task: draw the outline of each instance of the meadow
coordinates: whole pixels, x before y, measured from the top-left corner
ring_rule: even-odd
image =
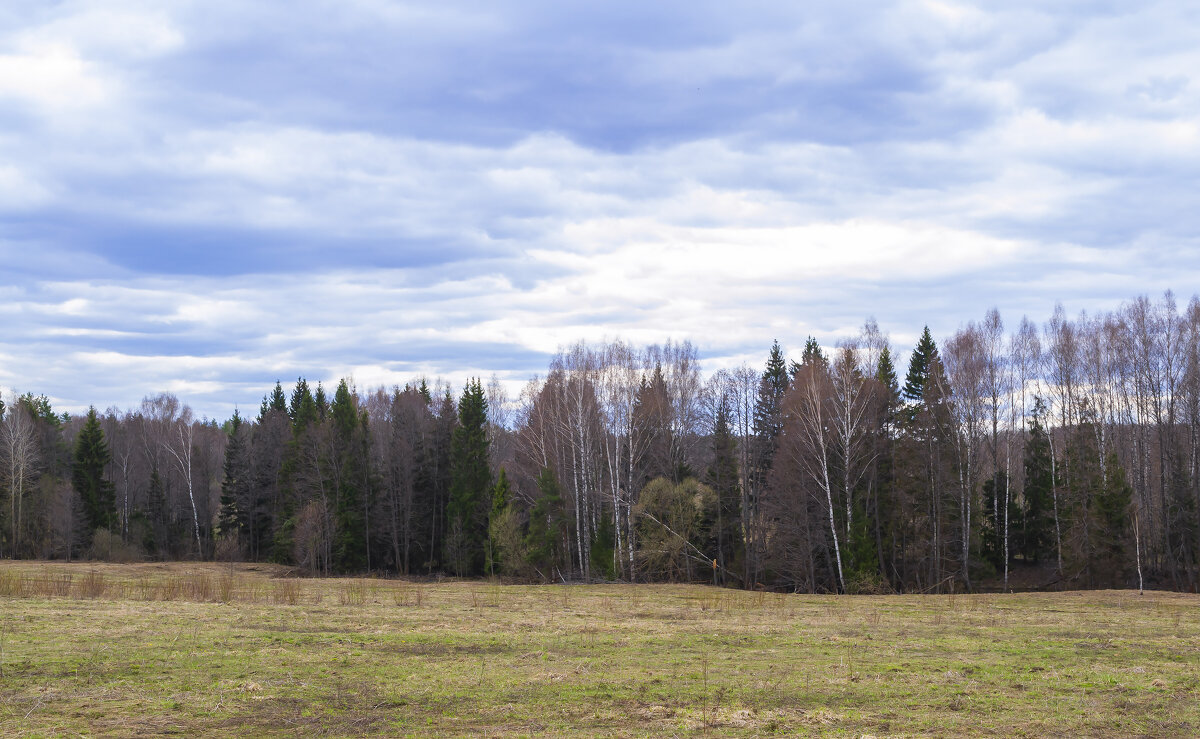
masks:
[[[11,736],[79,735],[694,736],[828,735],[833,736],[1200,736],[1200,597],[1185,594],[1119,591],[937,596],[817,596],[735,591],[684,585],[513,585],[496,582],[301,578],[269,565],[0,562],[0,735]]]

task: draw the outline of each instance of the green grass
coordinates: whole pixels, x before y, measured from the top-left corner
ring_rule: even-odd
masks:
[[[837,597],[748,593],[695,586],[509,586],[489,583],[290,579],[277,569],[244,565],[0,563],[0,735],[268,735],[561,736],[967,735],[1200,736],[1200,599],[1193,595],[1117,592],[1004,595]]]

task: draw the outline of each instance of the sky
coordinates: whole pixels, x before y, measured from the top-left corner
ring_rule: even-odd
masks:
[[[147,394],[172,391],[201,414],[225,419],[235,406],[253,410],[276,381],[354,379],[360,389],[440,376],[453,383],[494,373],[513,389],[544,370],[555,349],[579,340],[693,341],[707,370],[763,361],[773,339],[795,354],[809,334],[830,346],[874,317],[903,354],[927,323],[940,339],[995,306],[1011,328],[1025,315],[1042,323],[1060,300],[1070,314],[1116,309],[1123,301],[1172,289],[1186,302],[1200,282],[1200,5],[1184,2],[828,3],[730,2],[463,2],[154,0],[7,0],[0,9],[0,388],[46,394],[58,410],[136,406]]]

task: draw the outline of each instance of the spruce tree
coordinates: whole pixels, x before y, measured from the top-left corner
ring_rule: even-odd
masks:
[[[1053,525],[1052,510],[1053,481],[1049,438],[1042,424],[1046,411],[1044,403],[1040,397],[1035,397],[1032,422],[1025,452],[1024,465],[1025,478],[1023,493],[1022,520],[1022,550],[1026,561],[1036,562],[1052,553],[1053,549],[1051,530]]]
[[[789,380],[782,351],[777,340],[773,343],[761,381],[753,419],[753,429],[757,444],[757,464],[759,476],[763,481],[772,464],[776,446],[783,427],[782,412],[782,402],[789,385]]]
[[[531,511],[526,540],[528,562],[544,580],[553,580],[554,571],[560,564],[562,546],[566,532],[566,522],[563,501],[556,478],[550,468],[544,468],[537,479],[538,497]]]
[[[493,535],[493,527],[498,523],[508,507],[511,499],[511,486],[506,474],[505,468],[501,467],[496,484],[492,490],[491,503],[488,519],[488,543],[486,555],[486,569],[489,574],[494,574],[498,568],[499,550],[498,544]]]
[[[478,379],[472,379],[465,388],[459,404],[458,425],[452,436],[450,467],[450,494],[447,510],[447,559],[459,575],[475,575],[482,573],[484,546],[487,536],[488,511],[490,504],[491,475],[488,456],[487,415],[487,403],[482,384]]]
[[[746,473],[749,489],[746,496],[746,509],[741,512],[751,534],[745,545],[743,583],[750,584],[757,582],[765,551],[765,542],[755,537],[761,523],[761,505],[767,486],[783,426],[783,400],[789,386],[789,377],[780,343],[774,341],[764,371],[761,376],[752,421],[752,438],[746,441],[750,444],[750,468]]]
[[[330,404],[324,390],[321,382],[318,382],[317,388],[314,394],[314,404],[316,408],[317,420],[324,421],[327,417],[330,411]]]
[[[288,412],[293,424],[294,431],[297,435],[318,419],[318,412],[315,401],[307,382],[304,378],[299,378],[291,396]]]
[[[1095,542],[1095,566],[1102,580],[1111,587],[1124,587],[1129,566],[1128,546],[1132,527],[1131,509],[1133,498],[1133,490],[1115,452],[1109,454],[1106,460],[1105,482],[1094,497],[1092,513],[1095,517],[1091,532]]]
[[[912,404],[920,403],[924,396],[924,392],[931,364],[938,357],[938,351],[929,329],[926,325],[910,359],[909,367],[902,393],[905,400]]]
[[[334,568],[343,571],[358,571],[369,567],[366,503],[368,499],[369,473],[365,444],[366,426],[362,424],[356,400],[346,380],[342,379],[339,383],[327,414],[332,422],[334,446],[333,452],[334,486],[333,514],[334,526],[332,552]],[[323,398],[323,393],[318,385],[318,398]],[[323,401],[317,400],[318,410]]]
[[[809,336],[806,340],[801,360],[801,366],[805,366],[828,365],[828,360],[815,337]]]
[[[225,457],[224,474],[221,491],[217,534],[222,537],[239,537],[246,528],[246,515],[249,507],[251,476],[249,449],[245,442],[244,423],[236,408],[227,430],[228,440]]]
[[[104,478],[105,469],[111,461],[111,455],[94,406],[89,409],[85,423],[77,438],[73,458],[72,482],[82,501],[89,536],[100,528],[112,530],[116,519],[115,490],[113,483]]]
[[[875,448],[874,467],[874,493],[871,497],[871,517],[873,523],[877,558],[885,578],[894,568],[888,568],[888,559],[895,549],[893,545],[898,536],[900,503],[897,491],[897,478],[896,429],[900,404],[900,389],[890,350],[885,345],[880,354],[876,368],[875,377],[878,396],[875,424],[873,431]]]
[[[736,442],[729,424],[729,410],[727,402],[722,400],[718,405],[712,436],[713,459],[708,469],[705,482],[713,490],[716,497],[715,520],[712,524],[712,541],[716,564],[714,578],[718,583],[725,583],[727,574],[732,571],[740,555],[742,547],[740,519],[738,513],[740,506],[740,490],[736,451]]]
[[[149,523],[147,535],[142,544],[147,550],[165,558],[168,548],[168,539],[165,491],[163,481],[156,466],[151,472],[147,494],[147,518]]]
[[[287,412],[287,401],[280,382],[278,380],[271,394],[263,399],[258,420],[259,424],[263,421],[269,411]]]

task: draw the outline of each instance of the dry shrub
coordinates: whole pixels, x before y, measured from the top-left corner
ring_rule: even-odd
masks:
[[[299,602],[300,596],[300,590],[299,583],[294,580],[280,580],[275,583],[273,589],[273,601],[277,604],[295,605]]]
[[[0,572],[0,596],[9,597],[24,597],[27,591],[28,585],[25,578],[18,573],[12,572]]]
[[[171,601],[179,599],[184,589],[183,582],[178,578],[172,577],[159,582],[156,590],[157,599],[165,601]]]
[[[847,594],[870,595],[880,595],[891,594],[895,592],[887,581],[876,573],[852,573],[846,580],[846,590]]]
[[[108,584],[103,575],[93,570],[89,572],[80,579],[77,593],[80,598],[90,599],[94,599],[102,597],[108,589]]]
[[[402,586],[393,590],[393,599],[396,606],[409,606],[420,607],[423,602],[423,588],[418,586],[406,587]]]
[[[59,597],[69,597],[71,593],[73,577],[71,573],[59,573],[61,574],[52,575],[47,578],[45,588],[48,595]]]
[[[212,600],[214,592],[214,587],[211,578],[206,574],[197,574],[189,577],[184,581],[183,586],[184,596],[189,600],[200,602]]]
[[[157,584],[151,579],[147,577],[142,577],[133,583],[132,589],[138,599],[146,601],[154,600],[157,594]]]
[[[365,583],[358,581],[353,581],[339,589],[339,604],[344,606],[353,605],[362,606],[366,601],[366,593],[367,589]]]
[[[230,603],[237,591],[237,586],[235,578],[229,575],[225,575],[219,578],[217,588],[217,596],[220,602],[225,603]]]

